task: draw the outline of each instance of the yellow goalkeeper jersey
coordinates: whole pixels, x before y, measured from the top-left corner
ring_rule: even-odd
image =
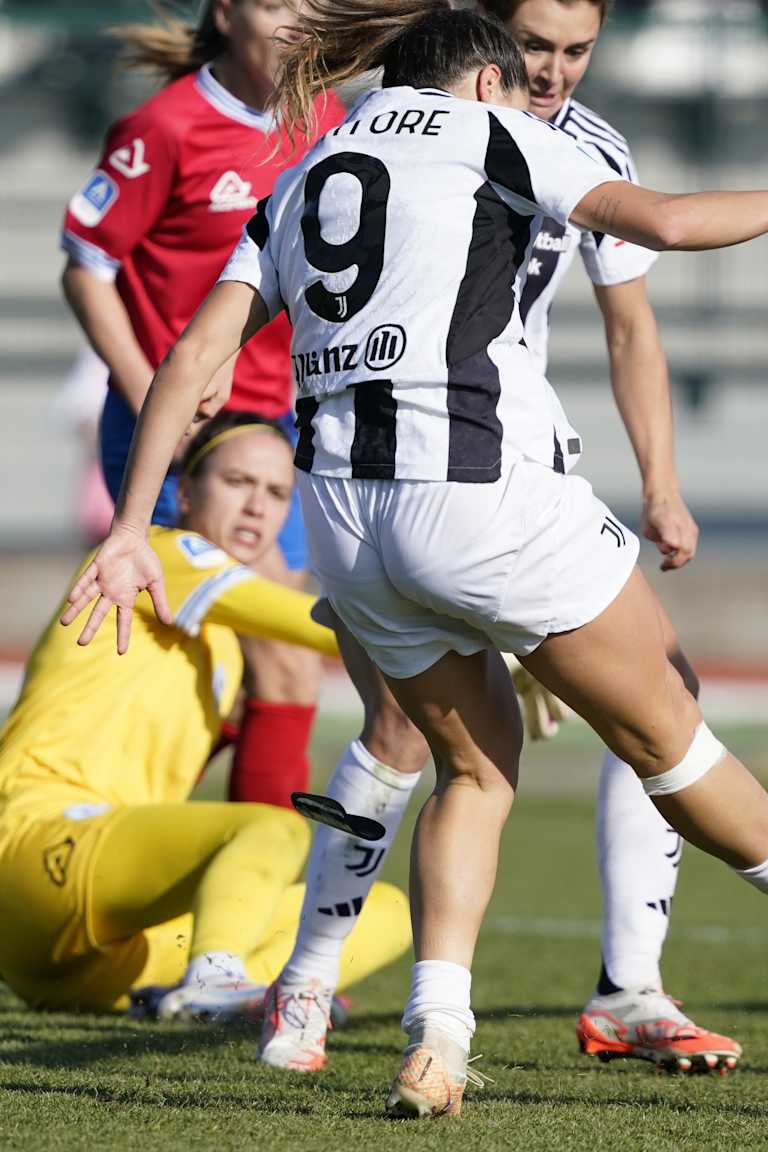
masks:
[[[67,630],[58,623],[63,604],[47,627],[30,658],[20,697],[0,736],[0,816],[39,814],[76,803],[118,805],[180,801],[189,795],[209,755],[223,719],[231,710],[241,681],[242,658],[235,632],[304,644],[331,655],[337,651],[334,633],[311,620],[312,597],[265,580],[198,534],[183,530],[153,527],[150,538],[162,564],[174,627],[158,623],[148,593],[137,598],[129,649],[124,656],[116,655],[114,609],[89,645],[81,648],[75,642],[89,609]]]

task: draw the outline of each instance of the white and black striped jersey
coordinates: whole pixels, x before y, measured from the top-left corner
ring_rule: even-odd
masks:
[[[571,224],[564,224],[554,219],[545,219],[535,240],[520,304],[526,342],[539,369],[546,374],[547,368],[550,312],[555,295],[578,250],[593,285],[604,286],[624,283],[645,275],[657,258],[658,253],[607,235],[582,230]],[[574,138],[582,148],[592,153],[596,159],[627,181],[637,182],[637,172],[627,141],[609,124],[579,102],[569,99],[552,122]]]
[[[563,470],[562,430],[554,426],[551,391],[525,345],[519,300],[542,216],[565,226],[574,207],[592,188],[623,177],[580,148],[569,135],[525,112],[464,100],[440,91],[398,87],[371,92],[293,168],[282,174],[246,229],[221,278],[247,282],[260,292],[272,317],[285,306],[293,325],[292,354],[297,386],[297,467],[328,476],[473,482],[492,482],[501,474],[502,458],[526,457]]]

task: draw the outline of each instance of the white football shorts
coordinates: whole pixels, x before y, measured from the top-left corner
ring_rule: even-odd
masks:
[[[493,484],[342,479],[298,472],[299,487],[313,570],[335,610],[381,670],[395,678],[406,678],[424,671],[451,650],[466,656],[491,647],[521,655],[531,653],[548,635],[578,628],[596,618],[616,597],[633,571],[639,551],[639,539],[595,496],[589,483],[580,476],[558,474],[537,463],[519,459]]]

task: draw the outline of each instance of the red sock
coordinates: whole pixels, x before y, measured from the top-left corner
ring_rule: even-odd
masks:
[[[229,797],[230,801],[268,803],[287,808],[291,807],[290,795],[292,791],[306,791],[309,775],[308,745],[316,707],[289,703],[274,703],[249,698],[246,703],[229,782]]]
[[[221,726],[218,738],[211,750],[209,760],[216,756],[219,752],[233,744],[237,743],[240,735],[240,725],[225,719]]]
[[[221,725],[218,739],[211,749],[206,763],[201,770],[197,780],[197,784],[201,782],[207,771],[212,760],[224,749],[232,744],[236,743],[239,737],[240,729],[238,725],[226,720]]]

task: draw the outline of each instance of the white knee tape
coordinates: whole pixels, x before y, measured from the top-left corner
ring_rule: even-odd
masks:
[[[706,774],[726,753],[725,747],[712,733],[703,721],[696,729],[693,740],[683,760],[673,768],[662,774],[641,780],[645,793],[650,796],[668,795],[679,792],[694,783]]]

